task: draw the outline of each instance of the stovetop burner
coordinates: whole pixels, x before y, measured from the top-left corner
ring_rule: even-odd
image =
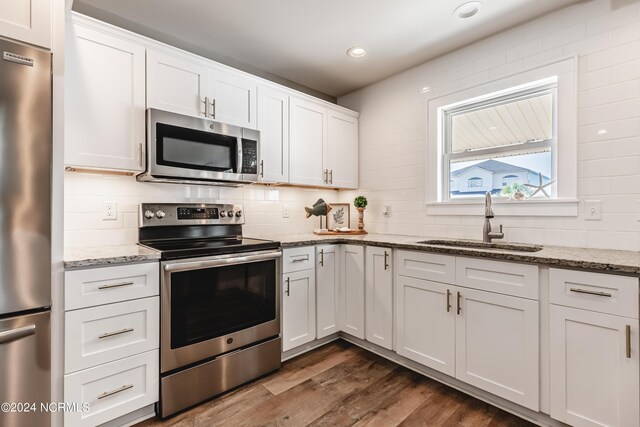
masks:
[[[274,249],[279,248],[280,242],[268,240],[248,238],[242,236],[242,225],[244,221],[242,206],[238,205],[181,203],[177,204],[148,204],[144,203],[140,205],[139,216],[140,225],[139,232],[139,244],[160,251],[162,260],[209,256]]]

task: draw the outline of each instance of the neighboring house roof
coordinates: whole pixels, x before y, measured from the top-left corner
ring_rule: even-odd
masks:
[[[506,173],[529,172],[536,174],[539,172],[533,170],[502,162],[494,160],[486,160],[486,161],[460,169],[456,171],[451,172],[452,175],[457,177],[474,168],[478,168],[494,173]],[[544,174],[543,177],[549,179]]]

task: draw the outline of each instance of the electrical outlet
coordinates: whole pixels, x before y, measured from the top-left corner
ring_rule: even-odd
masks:
[[[114,201],[103,201],[102,208],[102,219],[105,220],[116,220],[117,218],[117,203]]]
[[[282,218],[289,218],[289,205],[283,205],[282,208]]]
[[[381,212],[383,216],[390,216],[391,212],[391,206],[389,205],[385,205],[383,208],[382,212]]]
[[[586,200],[585,203],[585,220],[602,220],[602,202],[599,200]]]

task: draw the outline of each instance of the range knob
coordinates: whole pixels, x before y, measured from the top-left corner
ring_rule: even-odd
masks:
[[[237,211],[235,214],[236,217],[241,217],[242,215],[242,211]]]
[[[223,218],[227,216],[227,215],[226,211],[220,211],[220,214],[219,214],[221,218]]]
[[[230,218],[232,218],[234,214],[232,210],[229,210],[227,214]]]
[[[150,210],[146,210],[144,213],[144,217],[148,219],[150,219],[154,218],[155,214]]]
[[[160,219],[164,218],[166,214],[165,213],[163,210],[158,210],[156,213],[156,217]]]

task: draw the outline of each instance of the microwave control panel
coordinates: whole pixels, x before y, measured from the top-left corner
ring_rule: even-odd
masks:
[[[257,141],[243,138],[242,141],[242,174],[248,174],[255,175],[258,173],[257,166],[258,161],[257,158],[258,154],[257,149]]]

